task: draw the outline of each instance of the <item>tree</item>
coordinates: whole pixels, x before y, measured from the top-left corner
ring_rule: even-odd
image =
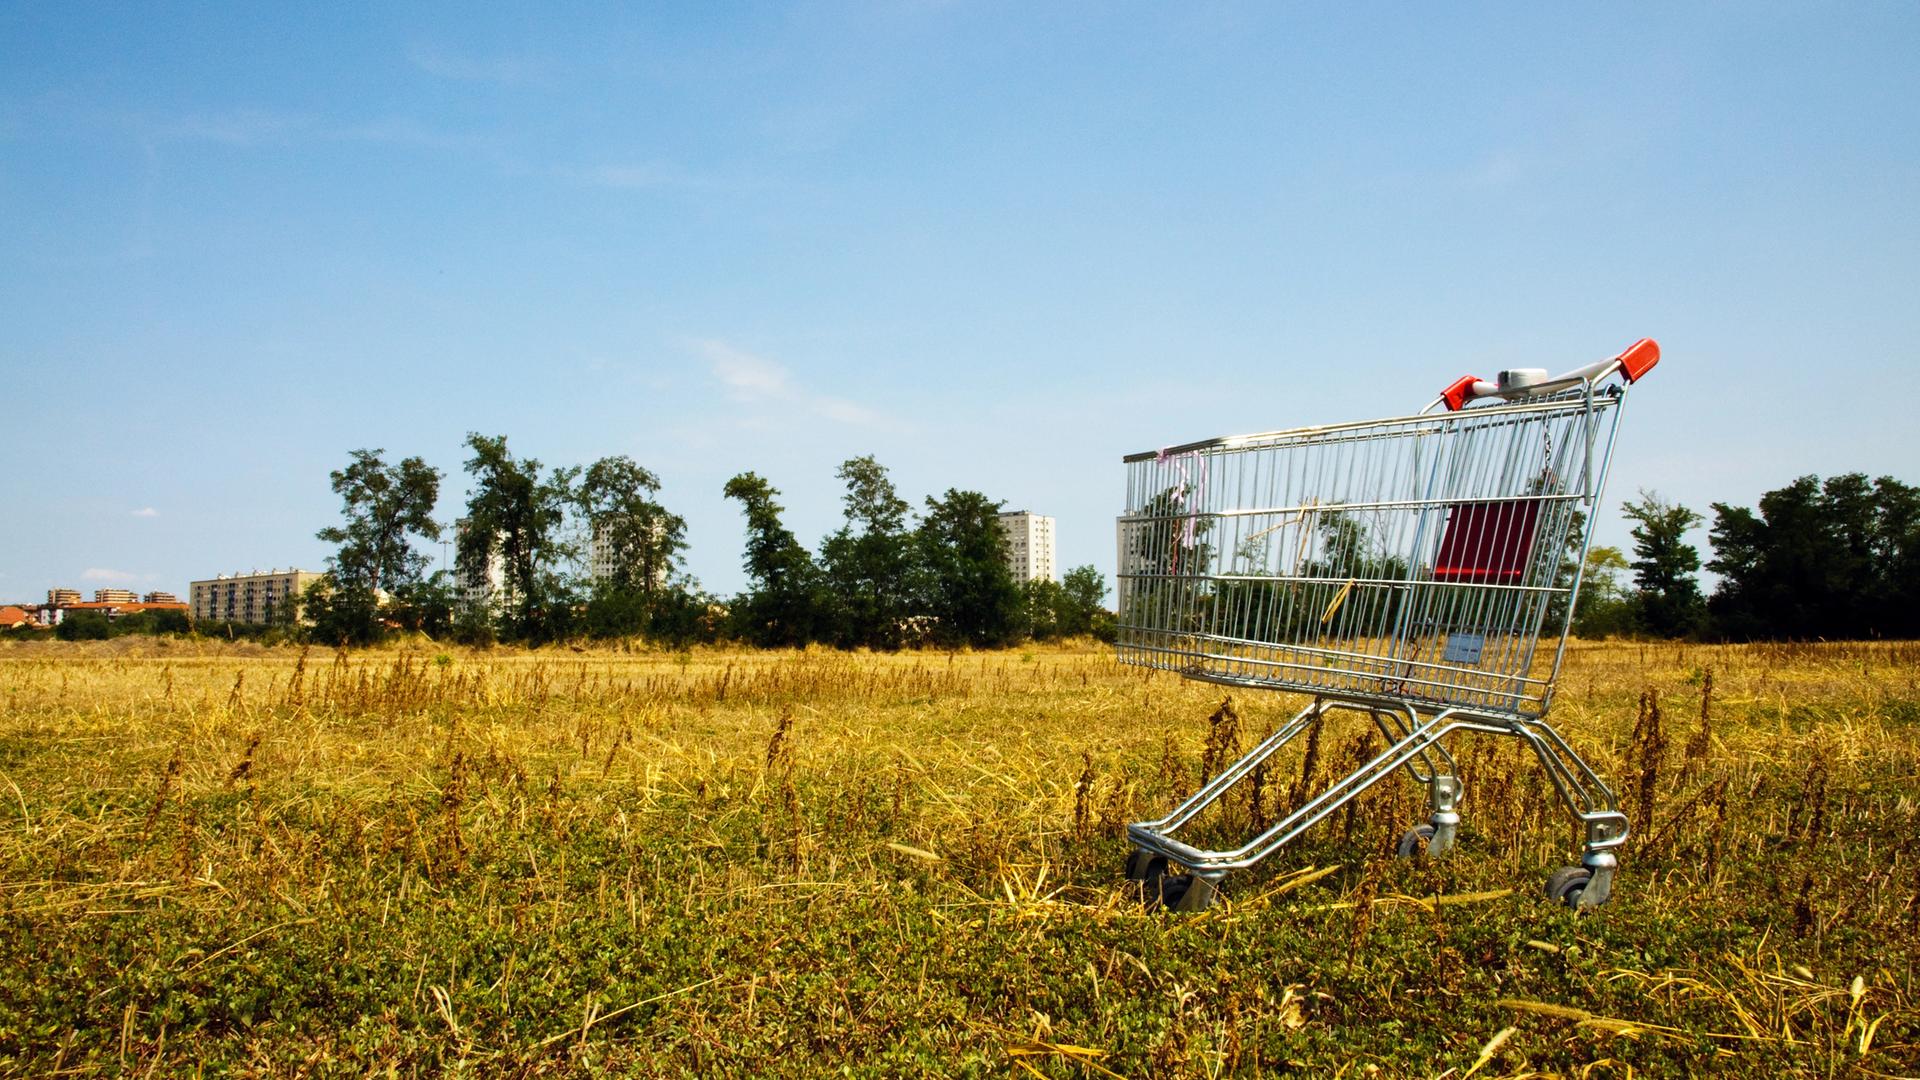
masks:
[[[661,487],[658,476],[624,456],[602,458],[587,468],[574,491],[574,501],[587,522],[599,562],[599,579],[595,584],[623,593],[637,593],[650,598],[666,581],[686,544],[684,519],[669,512],[652,497]]]
[[[722,490],[725,497],[739,501],[746,516],[747,538],[742,564],[754,587],[735,602],[732,615],[736,634],[762,646],[799,646],[814,640],[819,629],[818,572],[809,554],[780,520],[783,509],[776,500],[779,491],[752,471],[731,477]]]
[[[473,479],[455,561],[464,581],[487,581],[495,558],[499,560],[503,581],[499,602],[508,635],[533,642],[563,637],[571,627],[572,595],[570,584],[558,566],[577,553],[559,533],[579,470],[556,468],[543,478],[541,463],[535,459],[515,459],[508,449],[506,436],[488,437],[470,432],[466,442],[473,455],[464,466]]]
[[[1920,491],[1887,476],[1870,483],[1864,474],[1852,473],[1821,480],[1808,475],[1763,495],[1756,510],[1715,502],[1711,538],[1715,555],[1707,566],[1722,578],[1710,603],[1717,632],[1734,638],[1912,636],[1920,631],[1920,499]]]
[[[590,635],[606,639],[646,633],[685,545],[685,520],[667,511],[652,497],[661,486],[657,476],[623,455],[599,459],[587,468],[573,492],[575,505],[585,522],[593,550],[593,579],[583,625]]]
[[[936,619],[935,637],[949,645],[993,646],[1007,643],[1017,631],[1021,594],[1005,561],[1003,531],[998,518],[1001,504],[977,492],[949,489],[942,499],[927,498],[927,510],[915,535],[924,569],[922,611]]]
[[[396,591],[389,614],[400,627],[438,639],[448,636],[453,629],[457,612],[455,591],[449,573],[437,571],[426,578],[407,584]]]
[[[1555,589],[1567,590],[1572,588],[1577,572],[1581,567],[1580,557],[1581,549],[1586,540],[1587,514],[1576,509],[1571,511],[1568,527],[1557,562],[1552,584]],[[1567,597],[1560,593],[1550,594],[1543,621],[1543,633],[1557,633],[1567,614]],[[1583,586],[1582,600],[1586,596]]]
[[[1574,633],[1581,637],[1595,639],[1633,633],[1635,610],[1632,596],[1623,585],[1620,574],[1629,569],[1628,559],[1616,546],[1598,546],[1588,549],[1581,589],[1574,615]]]
[[[1639,625],[1644,631],[1660,637],[1682,637],[1701,631],[1705,610],[1696,575],[1701,565],[1697,549],[1683,540],[1686,532],[1703,521],[1699,514],[1643,490],[1638,501],[1623,504],[1623,514],[1638,524],[1631,530],[1635,557],[1630,563],[1637,589],[1636,604]]]
[[[910,505],[900,499],[886,469],[870,455],[845,461],[835,473],[848,487],[843,498],[845,525],[823,542],[820,563],[830,605],[828,614],[833,642],[842,647],[898,648],[902,621],[908,613],[913,550],[906,526]]]
[[[1102,620],[1106,622],[1110,632],[1111,618],[1104,606],[1107,585],[1104,575],[1092,565],[1085,565],[1068,570],[1062,579],[1061,590],[1062,609],[1059,620],[1060,634],[1069,637],[1087,635],[1100,636]]]
[[[648,637],[675,647],[683,648],[694,643],[712,643],[718,639],[726,609],[712,596],[700,588],[697,582],[687,576],[670,580],[657,597],[650,611],[645,631]]]
[[[378,609],[382,597],[416,583],[428,560],[411,546],[410,537],[438,540],[441,527],[430,518],[442,474],[415,456],[390,466],[382,460],[383,449],[352,451],[347,468],[330,473],[333,490],[342,497],[343,524],[320,529],[317,538],[337,546],[328,563],[333,581],[333,627],[348,641],[365,643],[378,635]]]
[[[1132,626],[1153,626],[1163,630],[1190,632],[1199,630],[1214,607],[1217,596],[1206,581],[1193,575],[1212,563],[1213,549],[1208,537],[1216,518],[1188,514],[1185,493],[1176,485],[1151,496],[1138,511],[1121,521],[1121,538],[1122,620]],[[1228,585],[1228,603],[1249,611],[1269,603],[1279,585],[1263,581]],[[1265,548],[1236,553],[1251,558],[1264,558]],[[1249,576],[1268,576],[1250,572]]]
[[[110,621],[102,612],[95,610],[70,610],[65,612],[55,629],[55,636],[62,641],[105,640],[111,635]]]
[[[1048,641],[1057,640],[1065,635],[1060,625],[1065,596],[1060,584],[1049,579],[1037,578],[1021,584],[1021,614],[1017,621],[1021,631],[1035,640]]]

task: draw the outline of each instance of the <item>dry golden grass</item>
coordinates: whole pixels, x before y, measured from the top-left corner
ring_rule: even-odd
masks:
[[[346,653],[125,640],[0,646],[0,1063],[19,1075],[219,1071],[258,1074],[770,1074],[865,1073],[1459,1075],[1911,1075],[1920,1071],[1920,1010],[1912,978],[1920,927],[1920,647],[1908,644],[1725,647],[1575,644],[1551,718],[1615,784],[1635,825],[1612,906],[1583,918],[1534,898],[1546,872],[1578,855],[1578,836],[1517,744],[1461,741],[1467,827],[1458,855],[1428,866],[1387,857],[1402,830],[1425,816],[1412,784],[1384,784],[1261,869],[1230,880],[1225,902],[1197,917],[1144,914],[1120,889],[1123,822],[1163,812],[1202,772],[1299,706],[1283,694],[1236,693],[1237,733],[1209,726],[1221,689],[1121,667],[1096,647],[986,653],[459,652],[431,646]],[[1331,723],[1312,753],[1291,747],[1263,778],[1260,800],[1234,799],[1207,827],[1224,839],[1371,751],[1367,732]]]

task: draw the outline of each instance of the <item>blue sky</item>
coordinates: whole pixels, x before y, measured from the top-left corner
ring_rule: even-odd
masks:
[[[1711,500],[1746,502],[1800,474],[1861,470],[1917,482],[1920,314],[1920,10],[1910,5],[1416,6],[873,4],[314,8],[0,3],[0,471],[10,527],[0,534],[0,600],[36,599],[52,584],[174,589],[221,571],[324,563],[314,532],[338,515],[326,477],[357,446],[423,456],[446,471],[442,516],[458,513],[465,432],[506,433],[516,453],[562,464],[626,453],[663,476],[663,501],[689,520],[689,570],[720,593],[740,587],[741,518],[719,494],[726,477],[753,468],[783,490],[791,527],[810,543],[839,523],[837,462],[875,453],[911,501],[958,486],[1058,517],[1062,565],[1111,567],[1122,454],[1199,437],[1412,411],[1460,373],[1576,365],[1656,336],[1667,358],[1631,398],[1609,503],[1648,487],[1703,511]],[[1626,539],[1614,512],[1599,539]]]

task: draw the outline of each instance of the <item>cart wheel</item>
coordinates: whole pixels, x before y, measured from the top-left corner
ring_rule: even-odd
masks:
[[[1128,880],[1137,882],[1146,880],[1148,875],[1151,863],[1154,857],[1144,850],[1136,849],[1130,852],[1126,862],[1125,875]]]
[[[1149,856],[1144,858],[1129,860],[1129,876],[1136,884],[1141,903],[1147,911],[1175,909],[1191,886],[1193,878],[1189,875],[1168,874],[1169,863],[1163,856]],[[1136,869],[1140,876],[1134,877]]]
[[[1158,902],[1162,887],[1161,883],[1167,875],[1168,864],[1165,858],[1137,850],[1129,858],[1127,864],[1127,876],[1132,889],[1144,906],[1151,908]]]
[[[1168,875],[1159,879],[1160,888],[1157,903],[1149,903],[1149,911],[1157,908],[1169,911],[1177,911],[1182,901],[1192,886],[1195,879],[1190,875]]]
[[[1397,850],[1398,857],[1404,859],[1412,859],[1427,852],[1428,846],[1435,834],[1435,828],[1430,822],[1410,828],[1400,839]]]
[[[1577,908],[1592,871],[1582,866],[1569,866],[1557,869],[1549,877],[1546,884],[1546,895],[1548,899]]]

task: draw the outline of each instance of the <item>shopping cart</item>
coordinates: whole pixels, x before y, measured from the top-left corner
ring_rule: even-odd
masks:
[[[1454,845],[1463,787],[1445,740],[1461,731],[1516,737],[1533,749],[1565,806],[1586,828],[1582,863],[1553,873],[1548,896],[1580,908],[1605,903],[1628,824],[1610,788],[1547,722],[1590,533],[1580,524],[1601,497],[1627,388],[1659,362],[1657,343],[1645,338],[1611,359],[1552,378],[1537,368],[1502,372],[1496,382],[1462,377],[1417,415],[1210,440],[1127,456],[1127,512],[1118,519],[1118,659],[1214,683],[1309,694],[1313,700],[1164,818],[1129,825],[1128,873],[1149,903],[1191,911],[1208,905],[1226,873],[1254,865],[1398,769],[1426,787],[1432,818],[1401,838],[1400,853],[1440,855]],[[1180,831],[1297,736],[1340,710],[1364,714],[1386,736],[1387,749],[1282,814],[1277,822],[1237,848],[1207,851],[1179,839]]]

